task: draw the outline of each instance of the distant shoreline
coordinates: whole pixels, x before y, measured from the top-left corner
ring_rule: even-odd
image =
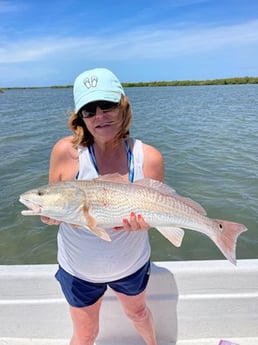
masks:
[[[258,77],[236,77],[232,78],[228,78],[208,80],[185,80],[179,81],[181,80],[169,81],[161,81],[139,82],[131,82],[127,83],[127,82],[122,83],[123,87],[149,87],[172,86],[192,86],[215,85],[226,85],[249,84],[258,84]],[[6,90],[21,89],[30,89],[53,88],[72,88],[74,85],[52,85],[54,86],[31,87],[0,87],[0,93],[2,93]]]

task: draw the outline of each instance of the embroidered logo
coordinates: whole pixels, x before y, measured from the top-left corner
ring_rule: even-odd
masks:
[[[95,76],[92,76],[90,80],[88,77],[83,80],[84,85],[85,85],[89,90],[92,86],[93,88],[97,86],[98,80],[99,79]]]

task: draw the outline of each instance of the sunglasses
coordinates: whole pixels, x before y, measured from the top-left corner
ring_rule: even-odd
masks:
[[[112,102],[108,101],[97,101],[86,104],[79,112],[81,117],[82,118],[90,118],[95,116],[97,107],[99,107],[102,111],[106,112],[111,111],[117,108],[119,104],[119,103]]]

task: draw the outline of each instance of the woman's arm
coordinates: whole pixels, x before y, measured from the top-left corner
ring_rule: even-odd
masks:
[[[144,160],[143,170],[145,178],[149,178],[163,182],[164,182],[165,176],[164,167],[164,163],[163,158],[161,154],[155,147],[145,144],[143,144]]]

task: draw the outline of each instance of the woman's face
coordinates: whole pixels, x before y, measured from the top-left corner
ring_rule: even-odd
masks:
[[[115,138],[116,134],[120,130],[121,126],[121,109],[116,105],[109,108],[105,107],[101,108],[101,103],[100,106],[97,105],[94,110],[94,112],[87,112],[91,115],[83,118],[83,119],[89,131],[92,135],[94,137],[94,141],[99,140],[105,142],[110,141]],[[81,112],[83,116],[83,111],[81,111]]]

